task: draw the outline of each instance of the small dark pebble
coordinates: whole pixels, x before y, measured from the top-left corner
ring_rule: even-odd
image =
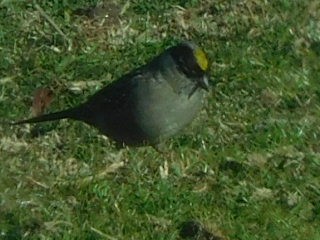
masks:
[[[217,236],[210,232],[206,229],[198,222],[194,220],[188,220],[190,221],[183,222],[180,227],[180,237],[184,239],[204,240],[222,240],[224,239],[218,236]]]

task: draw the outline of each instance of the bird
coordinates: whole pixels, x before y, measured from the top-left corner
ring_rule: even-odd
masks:
[[[190,124],[201,110],[209,88],[209,80],[208,71],[209,61],[205,52],[197,45],[193,42],[189,41],[183,41],[168,48],[145,64],[125,74],[121,77],[99,90],[85,101],[76,106],[61,111],[50,113],[11,123],[17,125],[29,123],[34,123],[66,119],[81,121],[98,129],[100,133],[106,136],[122,146],[155,146],[162,143],[169,138],[173,136]]]

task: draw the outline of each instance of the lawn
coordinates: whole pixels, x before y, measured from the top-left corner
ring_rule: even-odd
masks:
[[[0,239],[224,239],[259,240],[279,239],[292,240],[301,239],[320,240],[320,2],[316,0],[303,1],[289,0],[261,1],[256,0],[222,1],[173,0],[163,1],[135,0],[131,1],[117,0],[97,4],[97,0],[83,1],[53,1],[1,0],[0,6]],[[45,111],[52,112],[79,104],[99,89],[178,42],[186,39],[194,41],[204,49],[210,60],[211,87],[203,110],[194,122],[180,134],[165,142],[165,152],[159,152],[150,147],[120,149],[109,139],[99,134],[97,130],[82,123],[68,120],[33,125],[9,126],[6,122],[32,117],[32,103],[36,89],[48,89],[53,93],[52,102]]]

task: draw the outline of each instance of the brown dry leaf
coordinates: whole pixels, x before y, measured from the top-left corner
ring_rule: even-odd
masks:
[[[46,108],[47,109],[51,103],[53,99],[53,93],[50,89],[46,88],[38,88],[34,93],[32,108],[32,112],[33,116],[39,116],[43,114]]]
[[[74,14],[79,15],[83,15],[93,20],[98,19],[96,20],[103,19],[104,19],[108,25],[114,25],[118,24],[120,17],[121,13],[122,15],[123,10],[120,5],[118,5],[115,1],[111,1],[109,0],[107,1],[103,1],[99,3],[95,6],[91,6],[87,8],[81,8],[74,11]]]
[[[271,199],[274,197],[274,191],[273,193],[272,189],[267,188],[263,187],[261,188],[255,188],[257,189],[253,192],[252,197],[253,199],[257,201],[261,201]]]
[[[248,160],[248,164],[251,166],[259,167],[260,169],[264,168],[266,163],[267,163],[268,159],[268,158],[267,154],[259,153],[255,153],[257,152],[253,153],[252,153],[247,156]]]
[[[281,100],[280,96],[274,91],[268,88],[265,88],[261,93],[260,97],[262,104],[266,107],[273,107],[279,105],[279,104]]]

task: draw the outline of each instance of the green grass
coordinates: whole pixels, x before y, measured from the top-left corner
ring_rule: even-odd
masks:
[[[56,96],[48,112],[76,105],[105,85],[131,70],[180,40],[191,39],[203,47],[211,60],[210,71],[213,86],[208,96],[206,105],[196,121],[181,134],[166,142],[167,154],[161,154],[149,147],[120,150],[94,129],[78,122],[67,121],[17,127],[0,124],[0,239],[179,239],[180,224],[192,220],[198,221],[210,232],[225,239],[251,240],[256,239],[320,239],[320,147],[320,66],[320,5],[317,0],[303,1],[278,0],[274,1],[177,1],[132,1],[125,6],[126,1],[118,0],[106,8],[109,18],[96,17],[92,19],[73,13],[79,8],[86,9],[98,1],[39,1],[39,5],[56,25],[58,30],[43,16],[32,1],[0,1],[0,110],[1,122],[30,117],[33,91],[39,87],[50,87]],[[35,130],[43,133],[34,136]]]

